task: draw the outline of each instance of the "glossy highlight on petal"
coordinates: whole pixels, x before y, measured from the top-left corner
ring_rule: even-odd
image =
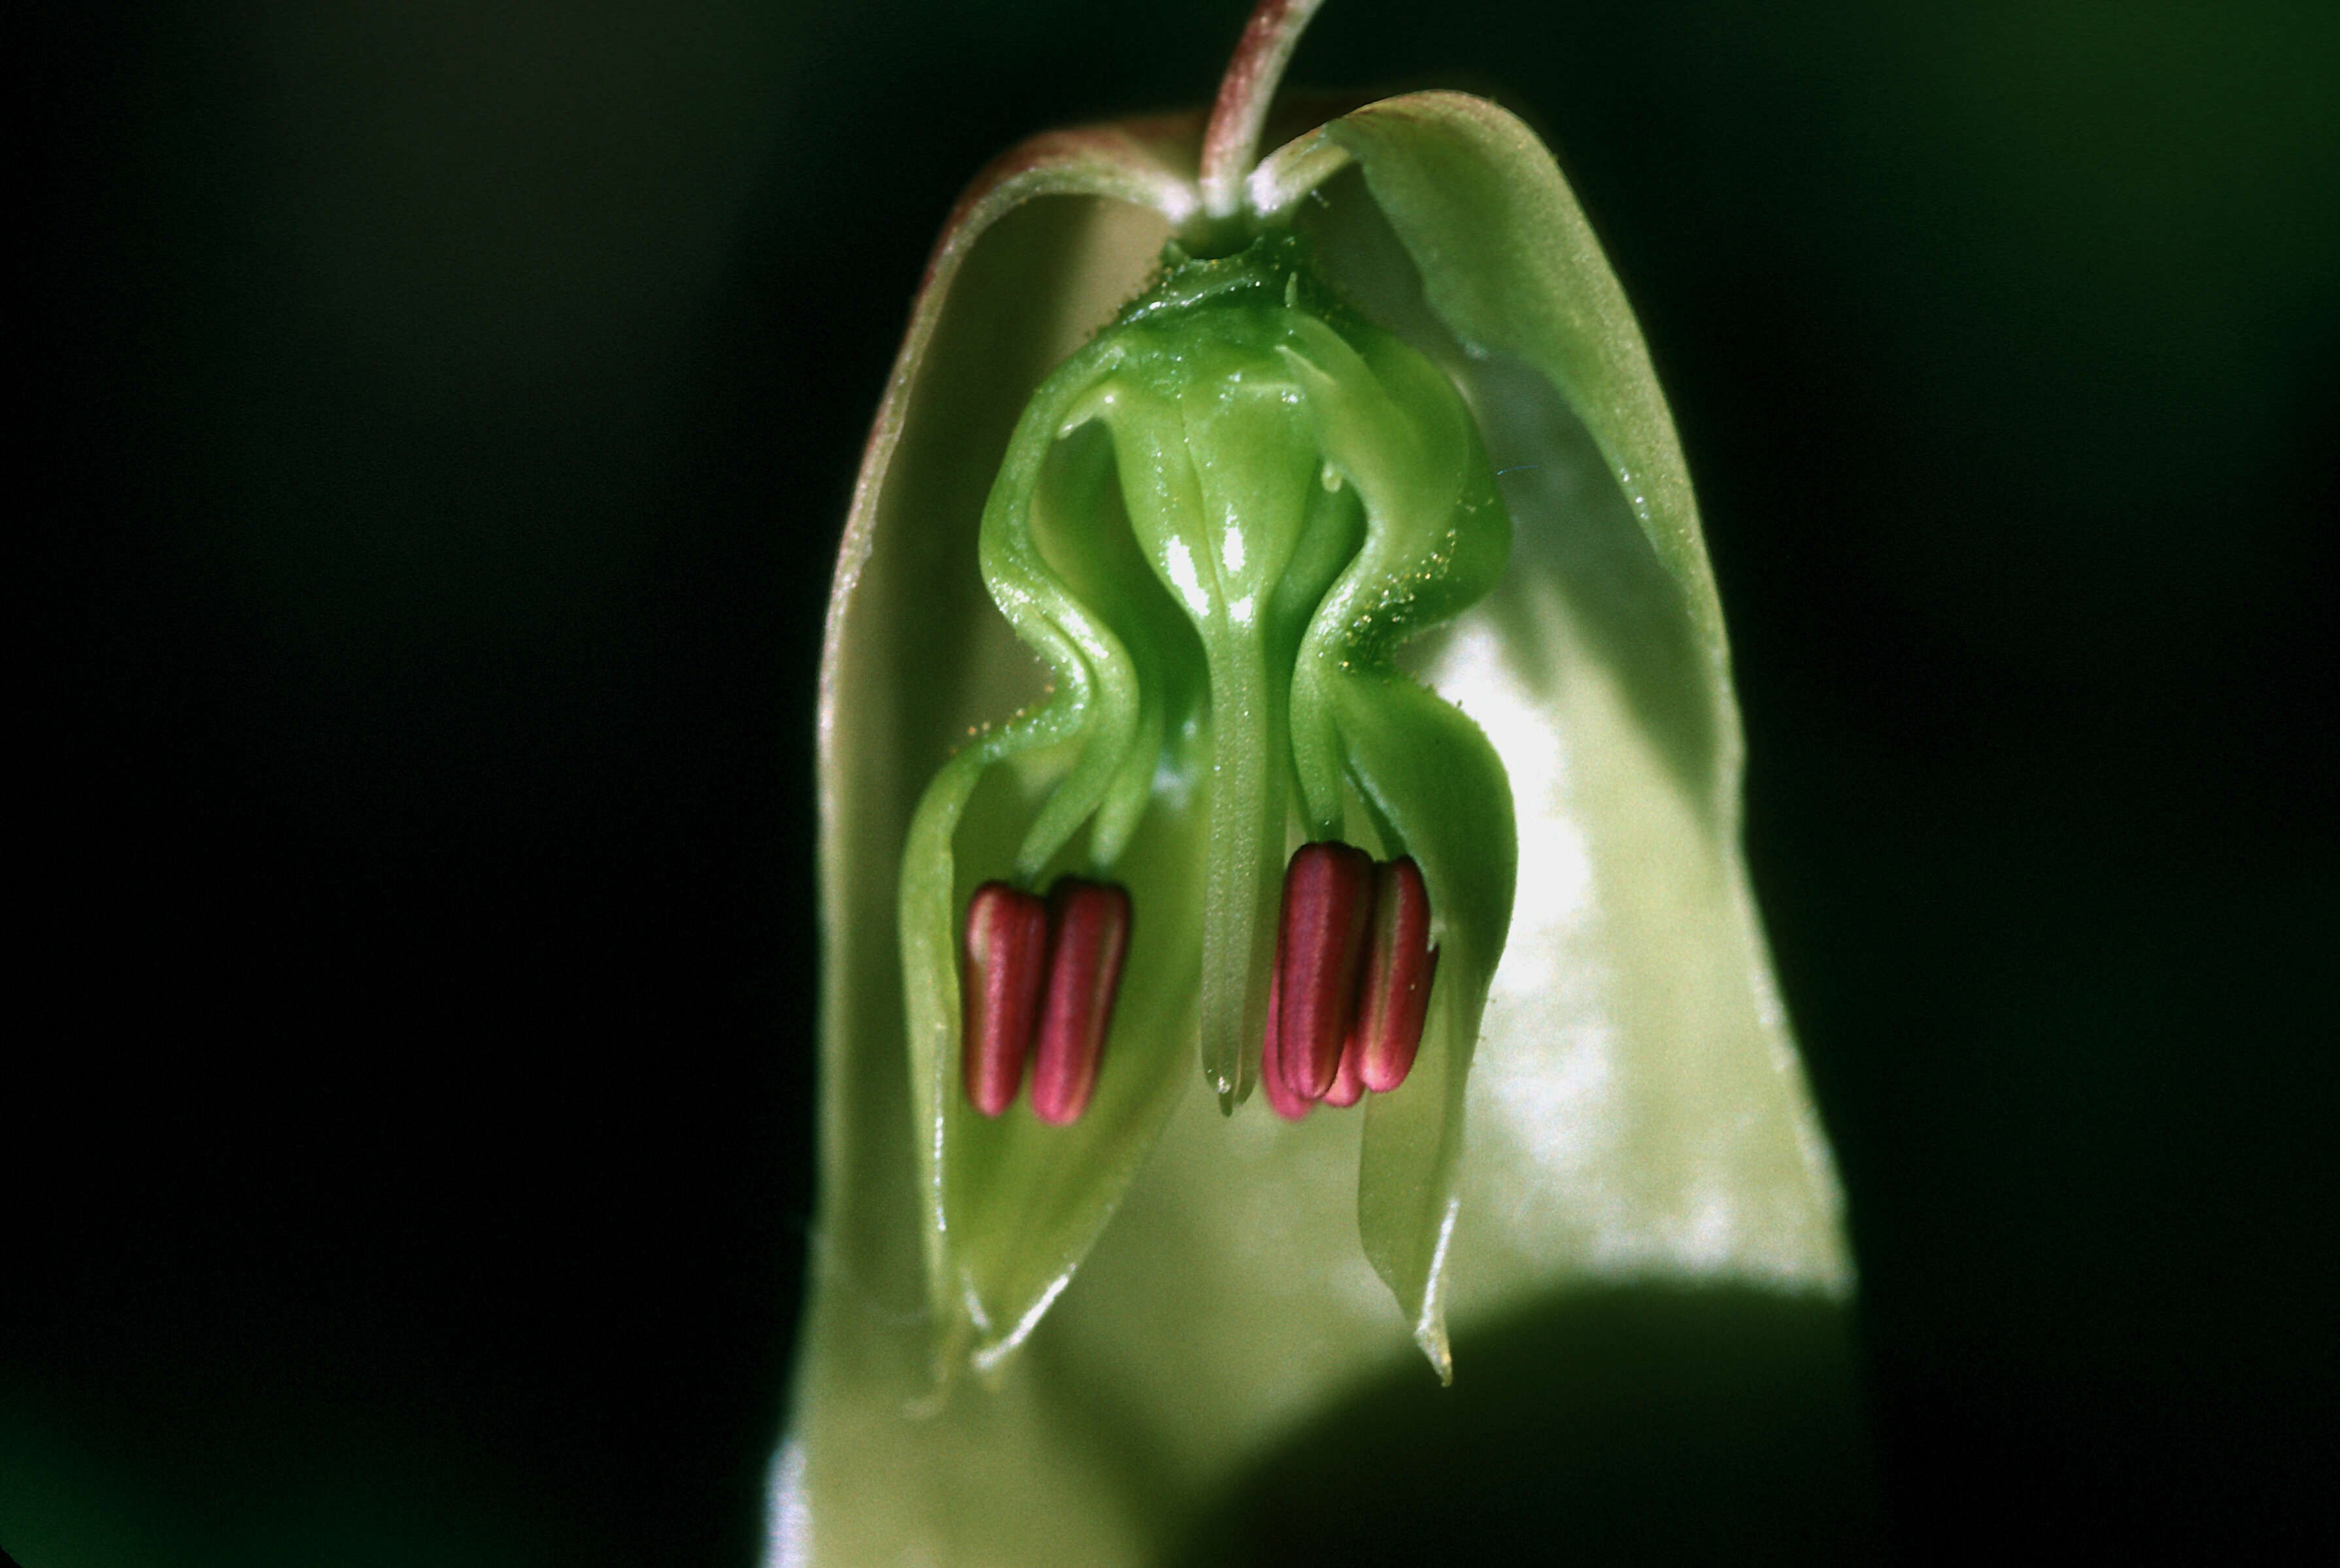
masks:
[[[1015,1101],[1038,1021],[1042,985],[1047,971],[1048,909],[1039,898],[997,880],[980,885],[970,901],[965,931],[963,980],[965,1018],[963,1067],[967,1100],[986,1117],[997,1117]]]
[[[1086,1108],[1095,1089],[1130,937],[1133,905],[1125,889],[1066,875],[1055,884],[1047,900],[1048,953],[1046,987],[1034,1064],[1033,1109],[1041,1120],[1058,1127],[1076,1120]]]

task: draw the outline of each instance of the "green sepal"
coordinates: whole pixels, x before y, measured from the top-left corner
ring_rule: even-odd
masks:
[[[1757,1276],[1835,1294],[1851,1286],[1837,1188],[1776,991],[1739,847],[1741,742],[1725,636],[1683,455],[1637,321],[1550,153],[1516,117],[1477,97],[1430,92],[1368,104],[1302,141],[1344,148],[1358,166],[1303,217],[1363,307],[1403,329],[1462,389],[1488,445],[1516,531],[1512,569],[1489,598],[1406,662],[1483,726],[1515,789],[1522,892],[1478,1041],[1479,1074],[1449,1090],[1473,1109],[1470,1147],[1450,1189],[1462,1217],[1453,1244],[1422,1257],[1423,1202],[1438,1189],[1383,1177],[1430,1166],[1434,1120],[1398,1092],[1368,1111],[1368,1143],[1386,1130],[1403,1159],[1365,1158],[1360,1226],[1385,1278],[1395,1258],[1432,1270],[1413,1326],[1428,1352],[1443,1269],[1471,1275],[1473,1317],[1568,1280],[1624,1270]],[[1522,1204],[1500,1171],[1522,1159],[1570,1196],[1572,1212]]]
[[[1386,857],[1413,855],[1428,887],[1439,965],[1423,1044],[1411,1075],[1397,1090],[1367,1097],[1358,1189],[1359,1232],[1367,1256],[1399,1303],[1417,1344],[1443,1380],[1453,1376],[1440,1280],[1458,1204],[1456,1176],[1464,1134],[1464,1098],[1489,988],[1503,950],[1512,908],[1517,861],[1512,795],[1503,765],[1482,732],[1464,715],[1400,674],[1352,674],[1339,683],[1340,726],[1352,777],[1380,827]]]

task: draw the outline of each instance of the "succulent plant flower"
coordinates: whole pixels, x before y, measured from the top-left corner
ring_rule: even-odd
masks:
[[[1107,1563],[1149,1557],[1162,1495],[1205,1496],[1308,1410],[1413,1345],[1451,1377],[1450,1332],[1585,1281],[1664,1277],[1839,1296],[1850,1287],[1834,1180],[1770,972],[1739,849],[1740,735],[1722,626],[1681,450],[1631,312],[1551,156],[1518,120],[1480,98],[1425,92],[1316,117],[1260,157],[1278,78],[1315,0],[1263,0],[1210,112],[1036,136],[979,175],[937,243],[862,464],[830,605],[819,706],[824,954],[821,1203],[790,1435],[776,1474],[780,1561]]]

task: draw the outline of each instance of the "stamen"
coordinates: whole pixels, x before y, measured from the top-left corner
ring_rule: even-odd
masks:
[[[1364,1096],[1365,1087],[1360,1073],[1356,1031],[1353,1029],[1343,1050],[1334,1081],[1324,1097],[1324,1104],[1344,1109],[1353,1106]]]
[[[1363,1088],[1383,1093],[1400,1087],[1412,1068],[1421,1039],[1439,953],[1429,946],[1431,912],[1426,888],[1417,863],[1409,856],[1375,866],[1372,931],[1356,1023],[1344,1053],[1343,1072],[1346,1077],[1352,1061]]]
[[[1013,1102],[1019,1089],[1036,1024],[1042,981],[1046,971],[1047,912],[1039,897],[996,880],[978,886],[969,902],[966,926],[963,971],[963,1070],[967,1097],[982,1115],[996,1118]]]
[[[1363,851],[1348,844],[1326,842],[1305,844],[1294,854],[1285,877],[1277,969],[1279,988],[1278,1042],[1286,1085],[1294,1095],[1309,1100],[1324,1099],[1337,1077],[1342,1049],[1354,1019],[1373,893],[1373,863]]]
[[[1065,875],[1052,887],[1047,902],[1048,970],[1033,1076],[1033,1110],[1041,1119],[1056,1126],[1072,1123],[1085,1110],[1093,1091],[1120,979],[1133,914],[1128,892],[1119,886]]]
[[[1293,1093],[1286,1080],[1281,1050],[1278,1015],[1280,1009],[1280,982],[1276,972],[1272,971],[1263,1047],[1262,1084],[1274,1114],[1288,1121],[1298,1121],[1313,1109],[1312,1101]]]

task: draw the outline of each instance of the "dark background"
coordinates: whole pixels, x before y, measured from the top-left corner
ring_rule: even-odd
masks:
[[[973,169],[1030,128],[1208,95],[1241,5],[321,3],[35,12],[29,287],[18,294],[24,624],[15,863],[23,989],[0,1081],[0,1538],[33,1568],[142,1563],[747,1563],[780,1402],[810,1193],[810,700],[827,571],[860,441],[934,228]],[[1914,1559],[2022,1539],[2238,1548],[2305,1531],[2316,1561],[2335,1538],[2333,575],[2340,402],[2340,13],[2328,5],[1333,2],[1295,66],[1298,82],[1492,88],[1544,128],[1612,250],[1676,402],[1734,631],[1751,743],[1750,853],[1789,997],[1850,1192],[1875,1413],[1898,1539]]]

